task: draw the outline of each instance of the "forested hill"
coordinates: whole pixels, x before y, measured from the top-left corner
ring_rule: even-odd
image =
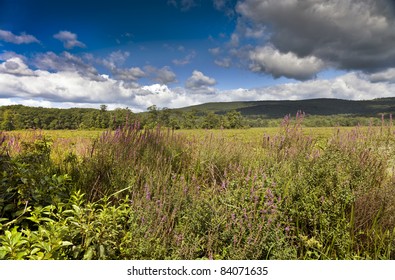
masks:
[[[211,103],[177,109],[157,108],[155,105],[147,108],[147,112],[135,114],[129,109],[107,110],[107,105],[102,105],[97,109],[76,108],[64,109],[33,107],[28,107],[20,105],[0,106],[0,130],[8,130],[29,129],[33,128],[44,129],[92,129],[115,128],[124,124],[126,119],[130,122],[138,121],[142,127],[154,127],[158,125],[174,128],[207,128],[227,128],[277,126],[279,119],[289,114],[294,115],[299,111],[303,111],[308,118],[304,124],[310,126],[352,126],[358,124],[368,124],[370,116],[380,120],[381,114],[389,115],[395,113],[395,98],[384,98],[375,100],[359,101],[352,101],[336,99],[315,99],[295,101],[259,101]]]
[[[358,116],[367,116],[372,117],[380,115],[382,113],[386,114],[395,113],[395,98],[382,98],[371,100],[356,101],[337,99],[315,99],[291,101],[287,100],[281,101],[257,101],[235,102],[230,102],[208,103],[179,109],[185,111],[211,111],[218,114],[222,114],[232,110],[238,111],[244,116],[259,116],[267,118],[278,118],[288,114],[293,114],[299,110],[304,112],[309,115],[319,115],[324,116],[344,114]]]

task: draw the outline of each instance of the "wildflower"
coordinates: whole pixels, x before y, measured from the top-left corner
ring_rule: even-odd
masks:
[[[231,215],[232,221],[235,221],[236,217],[236,216],[233,212]]]
[[[225,185],[227,185],[226,182],[227,181],[222,181],[221,187],[223,191],[224,190],[225,190],[227,186]]]
[[[147,200],[151,200],[151,193],[150,193],[148,185],[146,183],[145,188],[146,196],[145,196]]]

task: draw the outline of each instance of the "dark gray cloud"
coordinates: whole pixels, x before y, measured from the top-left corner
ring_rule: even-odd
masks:
[[[269,42],[282,54],[294,54],[297,58],[304,59],[314,57],[325,62],[326,65],[340,69],[374,71],[395,65],[395,10],[393,2],[389,0],[287,0],[280,1],[276,0],[245,0],[238,3],[237,10],[243,20],[253,27],[255,32],[259,32],[259,28],[267,28],[263,32],[269,33]],[[272,73],[265,66],[262,71]]]

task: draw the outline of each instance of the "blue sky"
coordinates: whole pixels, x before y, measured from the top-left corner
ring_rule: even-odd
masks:
[[[110,1],[64,0],[53,1],[41,0],[0,0],[0,105],[18,104],[49,107],[97,107],[105,103],[111,108],[128,107],[135,111],[142,111],[152,105],[174,108],[207,102],[249,100],[272,100],[320,98],[368,99],[395,96],[395,9],[392,1],[386,0],[324,0],[137,0],[133,1],[115,0]]]

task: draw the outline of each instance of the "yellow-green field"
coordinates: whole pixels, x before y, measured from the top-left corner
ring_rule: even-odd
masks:
[[[18,130],[5,133],[16,138],[21,142],[26,141],[35,137],[44,136],[52,142],[52,155],[53,159],[64,158],[69,152],[84,156],[89,153],[92,143],[102,135],[105,130]],[[201,140],[209,138],[219,138],[226,139],[227,142],[231,142],[239,144],[257,145],[261,145],[264,136],[274,136],[280,132],[280,128],[270,128],[229,129],[212,129],[208,130],[200,129],[178,130],[171,131],[167,129],[162,129],[166,132],[176,135],[180,135],[188,139]],[[347,132],[355,129],[351,127],[320,127],[312,128],[303,128],[303,133],[316,139],[324,142],[337,132]],[[361,127],[361,129],[366,131],[367,127]]]
[[[237,129],[214,129],[206,130],[202,129],[174,130],[172,133],[185,136],[188,138],[203,138],[208,136],[219,137],[223,137],[232,140],[249,143],[259,143],[265,135],[273,136],[279,132],[280,128],[268,127],[270,128],[259,128]],[[54,141],[69,139],[75,140],[74,142],[90,140],[93,140],[99,137],[105,130],[16,130],[18,131],[7,132],[7,134],[15,136],[21,139],[28,139],[34,135],[42,134]],[[327,139],[338,131],[345,132],[355,129],[354,127],[305,127],[307,128],[302,128],[305,135],[309,135],[318,139]],[[360,127],[359,129],[365,130],[369,129],[366,127]]]

